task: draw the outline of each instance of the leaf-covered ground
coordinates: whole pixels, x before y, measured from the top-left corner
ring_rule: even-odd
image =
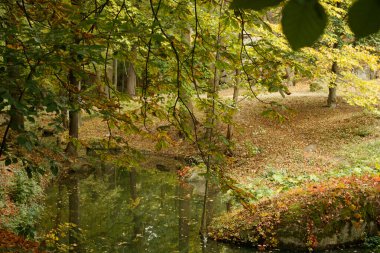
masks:
[[[8,231],[2,230],[0,230],[0,248],[1,252],[31,252],[35,253],[40,252],[45,252],[39,250],[39,243],[30,241],[25,239],[24,238],[17,235]]]
[[[336,109],[324,108],[326,97],[290,97],[282,102],[292,110],[283,112],[289,118],[282,123],[261,116],[260,112],[263,110],[263,105],[251,102],[245,103],[238,117],[238,127],[240,131],[235,135],[238,141],[238,157],[239,162],[230,173],[241,180],[249,180],[249,177],[261,175],[269,170],[284,170],[292,174],[319,174],[327,171],[346,161],[342,152],[344,147],[359,144],[380,138],[380,119],[365,113],[359,108],[353,107],[342,101]]]
[[[263,115],[263,112],[268,109],[268,104],[254,100],[244,99],[245,92],[241,92],[239,110],[236,116],[236,123],[233,137],[235,144],[234,154],[228,161],[225,173],[233,178],[244,188],[256,192],[258,198],[272,195],[280,191],[289,189],[305,182],[316,181],[336,176],[348,176],[353,173],[360,174],[372,173],[380,167],[380,130],[380,118],[359,108],[348,104],[339,98],[337,108],[333,109],[326,107],[327,94],[319,92],[309,92],[308,84],[299,84],[294,87],[290,87],[291,95],[283,98],[277,93],[262,94],[258,97],[266,102],[274,101],[285,106],[278,110],[281,115],[283,121]],[[197,156],[196,148],[182,140],[174,129],[167,134],[161,134],[155,129],[159,126],[166,126],[169,122],[155,121],[150,121],[142,131],[145,135],[130,134],[126,135],[117,130],[113,130],[113,135],[122,138],[132,147],[138,150],[143,150],[159,156],[164,155],[171,157],[182,156]],[[94,139],[100,139],[108,136],[108,128],[106,122],[95,116],[84,116],[80,134],[85,143],[89,143]],[[156,143],[162,137],[168,142],[169,146],[156,152]],[[229,100],[232,96],[232,88],[220,92],[221,97]],[[227,126],[221,126],[222,133]]]

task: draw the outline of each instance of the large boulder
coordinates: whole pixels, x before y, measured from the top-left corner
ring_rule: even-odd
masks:
[[[316,184],[308,184],[301,188],[297,188],[270,199],[264,200],[252,206],[248,209],[240,210],[227,214],[214,220],[209,229],[209,236],[216,240],[245,244],[264,249],[270,248],[297,249],[302,250],[309,249],[323,249],[339,247],[359,243],[367,236],[379,235],[380,227],[380,177],[375,176],[338,178]]]

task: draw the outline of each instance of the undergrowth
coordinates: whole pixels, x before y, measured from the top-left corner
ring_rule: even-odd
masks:
[[[0,227],[14,232],[20,235],[30,238],[34,238],[35,234],[35,223],[39,216],[42,209],[42,205],[39,200],[41,200],[43,196],[43,190],[38,182],[38,178],[29,178],[24,170],[19,170],[14,173],[12,180],[8,186],[4,185],[0,186],[0,209],[6,209],[6,212],[0,212],[0,218],[1,222]]]
[[[380,140],[376,140],[354,146],[347,146],[339,153],[347,162],[342,164],[334,169],[322,174],[297,174],[287,171],[286,169],[268,168],[266,173],[261,176],[256,177],[250,180],[249,184],[242,184],[236,186],[250,193],[254,198],[249,201],[254,202],[264,198],[268,198],[285,191],[301,186],[306,183],[317,182],[323,182],[330,179],[353,176],[376,175],[380,175]]]
[[[363,244],[364,247],[368,249],[374,250],[377,251],[375,252],[380,251],[380,236],[372,236],[374,237],[370,237],[366,238]]]

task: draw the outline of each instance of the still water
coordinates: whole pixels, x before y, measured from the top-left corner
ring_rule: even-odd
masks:
[[[71,252],[125,252],[138,253],[142,252],[163,253],[173,252],[184,253],[196,253],[200,252],[215,253],[238,253],[257,252],[254,249],[213,242],[202,243],[199,233],[203,205],[204,181],[186,182],[179,180],[175,173],[155,170],[134,170],[112,169],[107,171],[102,170],[86,175],[73,175],[66,179],[54,183],[47,191],[46,209],[40,223],[40,233],[45,234],[60,227],[59,231],[63,231],[62,224],[75,224],[74,232],[61,234],[60,244],[62,249],[66,245],[73,244],[77,246]],[[206,205],[207,211],[207,221],[227,210],[227,206],[216,187],[210,187],[209,200]],[[372,251],[344,250],[335,252],[370,252]]]

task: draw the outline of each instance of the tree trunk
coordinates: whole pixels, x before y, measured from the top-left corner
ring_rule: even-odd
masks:
[[[69,96],[69,100],[73,107],[69,112],[69,134],[70,140],[66,148],[66,152],[68,155],[75,156],[77,155],[77,148],[73,141],[73,139],[78,139],[79,135],[79,108],[75,108],[78,106],[78,100],[76,95],[71,92],[70,92]],[[72,68],[69,72],[69,77],[68,77],[70,85],[79,92],[80,86],[79,88],[79,83],[74,75]]]
[[[334,87],[330,87],[329,90],[328,98],[327,102],[327,106],[331,108],[335,108],[337,104],[336,93],[336,86]]]
[[[122,67],[121,82],[121,86],[119,91],[122,93],[126,92],[125,91],[126,81],[127,74],[126,65],[125,61],[122,62]]]
[[[114,90],[117,91],[118,89],[118,61],[119,60],[115,59],[113,61],[113,80]]]
[[[96,77],[95,81],[97,86],[97,92],[99,97],[108,97],[108,94],[106,92],[106,87],[102,81],[102,73],[97,67],[95,70]]]
[[[216,126],[216,103],[218,96],[218,87],[220,79],[220,75],[219,70],[217,67],[217,63],[219,62],[220,58],[221,37],[222,33],[221,20],[222,12],[224,5],[225,1],[222,0],[219,10],[219,21],[217,34],[215,58],[215,62],[212,67],[213,71],[213,78],[212,82],[210,82],[208,91],[207,92],[207,99],[211,102],[210,107],[206,112],[207,117],[205,127],[206,129],[205,138],[208,143],[208,151],[212,150],[214,142],[213,137]],[[207,233],[207,216],[208,212],[207,207],[208,189],[209,185],[209,181],[207,178],[205,184],[205,190],[203,202],[203,206],[201,222],[200,231],[201,236],[204,243],[207,241],[208,234]],[[209,153],[206,159],[207,174],[209,174],[213,166],[212,162],[213,158]]]
[[[69,126],[68,111],[66,105],[60,112],[60,115],[63,128],[66,130],[70,127]],[[68,96],[67,95],[67,91],[62,88],[60,88],[59,92],[59,96],[64,97]]]
[[[10,121],[10,128],[15,131],[20,132],[24,130],[24,116],[16,107],[12,105],[10,111],[10,116],[11,114]]]
[[[185,137],[189,137],[193,135],[194,127],[193,116],[192,118],[193,110],[193,105],[191,96],[185,87],[181,86],[179,89],[179,94],[180,100],[182,103],[182,105],[180,105],[180,110],[179,115],[181,127],[181,132],[179,133],[180,137],[184,138]],[[192,34],[191,28],[187,28],[183,34],[182,32],[182,38],[184,42],[185,42],[189,50],[191,47],[191,32]]]
[[[107,67],[105,80],[106,82],[104,83],[106,83],[105,87],[104,92],[106,96],[106,97],[111,98],[111,88],[110,88],[113,83],[113,68],[111,67]]]
[[[136,88],[137,78],[133,63],[129,63],[129,65],[127,71],[126,87],[127,93],[130,97],[132,97],[136,95]]]
[[[327,106],[331,108],[335,108],[337,105],[337,100],[336,91],[337,87],[336,85],[336,81],[335,81],[331,83],[330,82],[329,92],[327,102]],[[336,61],[334,61],[332,65],[332,71],[336,76],[338,73],[338,65]]]
[[[206,128],[205,139],[209,140],[210,141],[212,137],[212,134],[215,123],[216,123],[214,119],[215,117],[215,109],[216,105],[215,102],[217,99],[218,95],[220,78],[220,74],[219,69],[218,70],[215,63],[212,68],[213,68],[214,76],[212,80],[210,80],[209,85],[209,89],[207,93],[207,99],[211,101],[211,105],[207,113],[207,117],[205,127]],[[216,58],[215,62],[218,62],[220,58],[220,54],[219,49],[216,53]],[[220,38],[218,38],[217,46],[219,47],[220,43]]]
[[[235,80],[233,98],[233,105],[236,109],[237,106],[239,93],[239,88],[240,80],[239,76],[240,74],[240,70],[236,70]],[[231,121],[232,123],[229,123],[227,129],[227,134],[226,136],[227,140],[231,141],[232,140],[233,132],[233,127],[232,122],[233,124],[234,119],[234,115],[232,115]],[[235,112],[234,113],[235,115]]]
[[[69,69],[68,78],[69,83],[70,87],[69,96],[69,101],[71,105],[71,108],[69,112],[69,137],[70,139],[65,150],[66,153],[70,156],[77,156],[77,147],[75,143],[79,136],[79,114],[80,110],[79,99],[79,93],[81,88],[80,83],[75,76],[74,71],[75,67]],[[71,56],[72,63],[71,64],[79,66],[79,64],[77,61],[76,52],[72,51]],[[80,40],[75,34],[73,43],[79,46]],[[71,5],[75,6],[80,4],[80,0],[71,0]],[[80,11],[80,6],[77,8],[76,6],[76,11]],[[74,90],[74,92],[71,91]]]
[[[286,67],[285,72],[286,70],[287,82],[287,86],[295,86],[295,74],[294,69],[290,67]]]

